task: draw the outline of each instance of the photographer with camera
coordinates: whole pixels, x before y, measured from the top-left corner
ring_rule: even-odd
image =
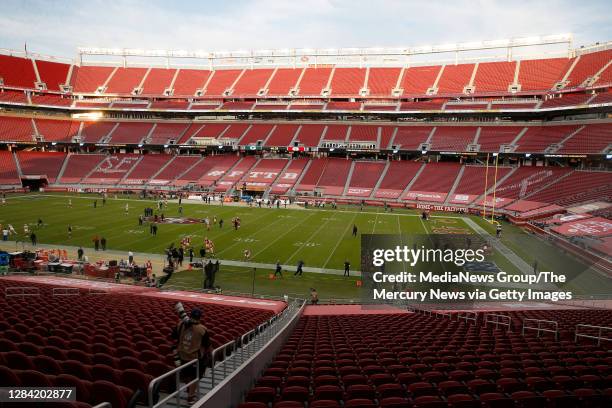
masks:
[[[204,376],[206,367],[209,363],[209,359],[211,344],[210,335],[206,327],[201,323],[202,311],[197,308],[193,308],[188,318],[183,306],[180,302],[176,304],[175,309],[179,316],[179,321],[173,332],[173,337],[177,342],[174,358],[177,367],[185,364],[195,359],[199,359],[199,379]],[[196,366],[192,364],[181,371],[181,378],[183,382],[187,383],[196,379]],[[196,392],[199,382],[195,382],[188,387],[188,402],[191,404],[196,401]]]

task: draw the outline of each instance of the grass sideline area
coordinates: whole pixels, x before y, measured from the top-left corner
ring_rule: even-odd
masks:
[[[475,233],[465,220],[469,218],[491,235],[487,239],[494,240],[495,226],[479,217],[444,213],[432,214],[430,221],[423,221],[416,211],[405,209],[386,212],[381,208],[344,206],[336,210],[322,209],[249,208],[244,206],[222,206],[183,202],[180,215],[178,202],[170,202],[163,212],[166,218],[194,219],[196,223],[169,223],[159,225],[157,237],[149,234],[149,225],[138,226],[138,217],[146,207],[156,208],[156,201],[138,199],[134,196],[109,198],[103,207],[100,196],[81,194],[31,194],[9,195],[6,204],[0,207],[0,224],[11,224],[18,231],[19,239],[30,241],[23,233],[24,224],[37,233],[38,243],[62,245],[83,246],[88,254],[92,252],[94,234],[106,238],[108,248],[117,251],[129,251],[160,254],[172,243],[178,246],[182,238],[190,236],[197,255],[204,238],[208,236],[215,244],[216,256],[223,260],[244,261],[243,251],[248,248],[252,254],[250,261],[257,263],[295,265],[302,259],[307,267],[315,267],[324,270],[341,270],[346,259],[350,262],[352,270],[360,270],[360,236],[352,237],[352,226],[357,225],[360,234],[404,234]],[[253,287],[252,268],[224,265],[216,283],[225,290],[238,293],[278,296],[284,295],[303,296],[313,287],[329,298],[359,298],[355,277],[345,278],[336,274],[305,272],[303,278],[293,278],[294,267],[289,268],[284,279],[272,280],[268,278],[271,271],[260,267],[255,274],[255,291]],[[577,271],[567,288],[595,294],[602,284],[609,285],[609,280],[571,257],[556,250],[549,244],[505,222],[501,241],[530,265],[537,255],[540,270]],[[182,271],[175,274],[169,283],[174,287],[200,289],[202,284],[201,271]],[[502,253],[493,252],[492,258],[499,268],[510,273],[521,273]],[[209,232],[199,220],[206,217],[224,219],[224,227],[214,224]],[[241,227],[237,232],[232,228],[231,219],[236,216],[241,218]],[[43,220],[43,227],[36,228],[38,217]],[[68,238],[68,224],[73,228],[72,237]],[[125,212],[125,204],[129,204],[129,212]],[[93,204],[97,199],[97,209]]]
[[[220,272],[216,276],[215,285],[223,289],[222,293],[253,296],[261,295],[265,296],[280,297],[286,295],[299,298],[310,298],[310,288],[316,288],[321,299],[325,301],[334,300],[338,301],[359,299],[361,295],[360,288],[356,285],[360,278],[354,275],[345,278],[341,275],[309,272],[304,272],[302,276],[294,276],[295,269],[283,270],[283,278],[271,279],[275,271],[268,269],[238,267],[221,264]],[[203,275],[202,271],[193,269],[181,271],[173,274],[167,285],[168,288],[180,290],[189,290],[202,287]]]

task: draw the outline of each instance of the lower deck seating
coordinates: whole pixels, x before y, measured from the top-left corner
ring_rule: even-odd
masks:
[[[612,175],[608,172],[591,172],[577,171],[526,198],[531,201],[554,203],[561,205],[569,205],[594,200],[604,201],[612,199]]]
[[[94,404],[111,401],[113,408],[124,408],[136,390],[144,391],[139,401],[146,402],[146,391],[151,380],[173,368],[170,333],[177,320],[173,301],[131,294],[111,294],[97,295],[83,292],[76,296],[53,296],[51,286],[27,282],[29,286],[36,286],[40,292],[40,296],[4,297],[5,287],[22,286],[15,282],[0,279],[0,306],[3,312],[0,318],[0,383],[4,386],[77,386],[77,400]],[[215,348],[242,335],[271,317],[273,312],[210,304],[196,304],[203,312],[204,322],[212,334],[211,340]],[[186,310],[196,307],[195,303],[185,302]]]
[[[14,156],[12,152],[0,151],[0,185],[21,185],[21,181],[18,173]]]
[[[17,153],[17,157],[23,175],[30,176],[46,176],[49,183],[55,183],[66,157],[66,154],[61,152],[38,152],[32,151],[30,152],[22,151]]]
[[[82,154],[72,154],[67,157],[67,161],[63,175],[57,182],[64,184],[78,183],[88,174],[97,167],[100,162],[105,156],[101,154],[90,155]]]
[[[303,316],[286,343],[246,397],[246,402],[239,408],[290,407],[368,407],[422,408],[497,407],[603,407],[610,402],[612,381],[609,352],[604,348],[588,343],[559,342],[549,339],[462,322],[417,314],[397,314],[393,315],[349,315]]]
[[[349,173],[351,167],[352,161],[345,159],[329,158],[324,170],[316,186],[324,189],[325,194],[330,195],[342,195]]]

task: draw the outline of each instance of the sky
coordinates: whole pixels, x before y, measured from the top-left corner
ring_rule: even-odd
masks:
[[[0,48],[23,50],[26,43],[28,51],[52,56],[74,58],[77,46],[119,48],[178,49],[197,51],[304,48],[381,47],[404,47],[499,39],[522,36],[573,33],[576,46],[612,40],[612,19],[610,0],[577,1],[563,0],[429,0],[425,1],[391,0],[181,0],[3,0],[0,18]]]

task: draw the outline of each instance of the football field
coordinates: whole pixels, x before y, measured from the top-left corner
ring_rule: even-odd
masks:
[[[359,265],[360,234],[422,234],[431,232],[452,231],[459,233],[471,233],[469,227],[458,217],[439,217],[424,223],[415,213],[385,213],[381,208],[380,212],[352,210],[315,210],[244,207],[183,203],[182,216],[177,202],[169,202],[164,211],[165,223],[158,224],[157,236],[150,235],[148,222],[139,227],[138,217],[146,207],[155,207],[157,203],[151,200],[108,199],[104,207],[100,198],[95,209],[93,203],[96,198],[84,196],[55,196],[30,194],[7,199],[7,205],[0,207],[0,223],[13,225],[22,240],[30,240],[23,235],[23,225],[27,224],[36,233],[39,243],[92,247],[94,235],[106,238],[108,249],[149,253],[162,253],[172,243],[178,247],[182,238],[189,237],[197,253],[206,237],[214,242],[216,258],[242,261],[246,248],[251,252],[251,261],[259,263],[279,263],[290,265],[302,260],[306,266],[327,269],[341,269],[346,259],[353,265]],[[218,221],[208,231],[201,220],[207,217]],[[242,222],[238,231],[234,230],[231,219],[238,216]],[[45,226],[37,229],[36,224],[39,217]],[[353,225],[357,226],[358,236],[352,236]],[[68,237],[68,225],[72,227],[72,237]],[[129,204],[129,212],[125,212],[125,204]],[[218,226],[222,218],[224,227]]]
[[[495,226],[477,217],[442,213],[434,214],[429,221],[423,221],[417,212],[410,210],[385,211],[381,208],[346,207],[337,209],[308,209],[262,208],[228,205],[223,206],[183,202],[181,215],[178,202],[169,202],[163,212],[166,222],[159,224],[157,236],[151,235],[148,222],[139,227],[138,217],[146,207],[156,208],[156,202],[152,200],[109,198],[104,206],[100,197],[88,195],[34,194],[8,196],[6,205],[0,206],[0,224],[11,224],[19,234],[9,239],[29,241],[23,232],[25,224],[37,234],[38,243],[93,248],[93,236],[106,237],[108,249],[133,252],[160,254],[173,243],[177,247],[183,238],[190,237],[197,256],[205,236],[214,242],[215,256],[224,261],[244,261],[244,251],[248,249],[251,253],[250,263],[260,264],[254,276],[257,288],[253,289],[252,268],[226,265],[223,270],[234,272],[221,278],[226,286],[237,292],[277,295],[288,292],[287,284],[267,282],[270,271],[260,265],[279,262],[284,265],[285,275],[294,273],[296,263],[302,260],[307,268],[316,268],[305,275],[301,283],[292,283],[291,290],[296,293],[306,293],[313,283],[322,281],[341,298],[354,296],[353,285],[337,286],[345,261],[349,260],[352,270],[360,270],[360,250],[361,234],[403,234],[408,237],[417,234],[479,234],[487,241],[494,242]],[[549,244],[525,233],[517,227],[503,223],[504,233],[500,242],[507,251],[494,251],[492,258],[498,268],[512,274],[523,273],[537,259],[540,270],[550,270],[574,273],[569,286],[584,293],[596,293],[603,283],[608,284],[609,280],[569,256],[552,249]],[[201,272],[186,271],[175,275],[170,283],[184,287],[201,288]],[[207,217],[218,221],[208,231],[201,220]],[[241,217],[241,228],[234,230],[231,220],[235,217]],[[35,226],[39,218],[44,222],[42,227]],[[68,236],[68,225],[72,227],[72,237]],[[354,225],[358,230],[357,236],[352,235]],[[523,263],[522,270],[516,260]],[[222,218],[223,226],[218,225]]]

